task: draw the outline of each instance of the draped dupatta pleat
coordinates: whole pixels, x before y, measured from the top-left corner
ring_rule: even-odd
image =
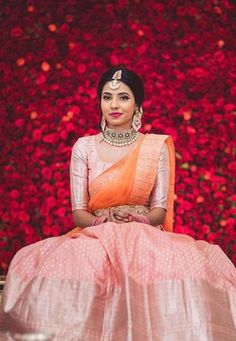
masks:
[[[164,224],[163,223],[165,230],[171,231],[173,228],[173,215],[174,193],[175,163],[174,145],[171,137],[167,135],[161,135],[147,134],[140,140],[130,155],[122,159],[113,165],[96,178],[91,184],[89,190],[91,197],[88,205],[91,212],[93,212],[99,209],[122,205],[144,205],[148,199],[155,183],[158,161],[161,149],[163,146],[163,142],[167,144],[169,155],[170,168],[169,175],[169,185],[167,205],[167,215]]]

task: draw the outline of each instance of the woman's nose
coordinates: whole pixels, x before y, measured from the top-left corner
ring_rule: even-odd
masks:
[[[118,99],[114,96],[112,99],[111,104],[111,108],[118,108],[119,107],[119,103]]]

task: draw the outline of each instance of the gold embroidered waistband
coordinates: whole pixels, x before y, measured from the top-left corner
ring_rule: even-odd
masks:
[[[144,215],[149,213],[150,211],[150,210],[147,206],[139,205],[118,205],[120,206],[116,206],[107,208],[99,209],[94,212],[94,214],[98,217],[105,215],[106,213],[113,212],[115,213],[117,209],[123,208],[127,209],[130,213],[139,214],[144,214]]]

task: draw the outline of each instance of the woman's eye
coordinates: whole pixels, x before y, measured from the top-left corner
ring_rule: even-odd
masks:
[[[107,95],[104,95],[102,98],[105,100],[110,100],[111,97]]]
[[[124,95],[119,98],[124,101],[125,101],[129,99],[130,98],[126,95]]]

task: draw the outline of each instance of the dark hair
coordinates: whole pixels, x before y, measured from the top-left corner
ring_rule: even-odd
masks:
[[[102,91],[104,86],[107,82],[112,80],[112,78],[115,72],[119,70],[122,70],[121,81],[127,85],[132,91],[134,95],[137,106],[141,106],[144,99],[144,88],[143,83],[141,79],[135,72],[124,67],[120,67],[116,66],[109,69],[102,75],[98,84],[97,91],[97,92],[99,99],[101,99]]]

